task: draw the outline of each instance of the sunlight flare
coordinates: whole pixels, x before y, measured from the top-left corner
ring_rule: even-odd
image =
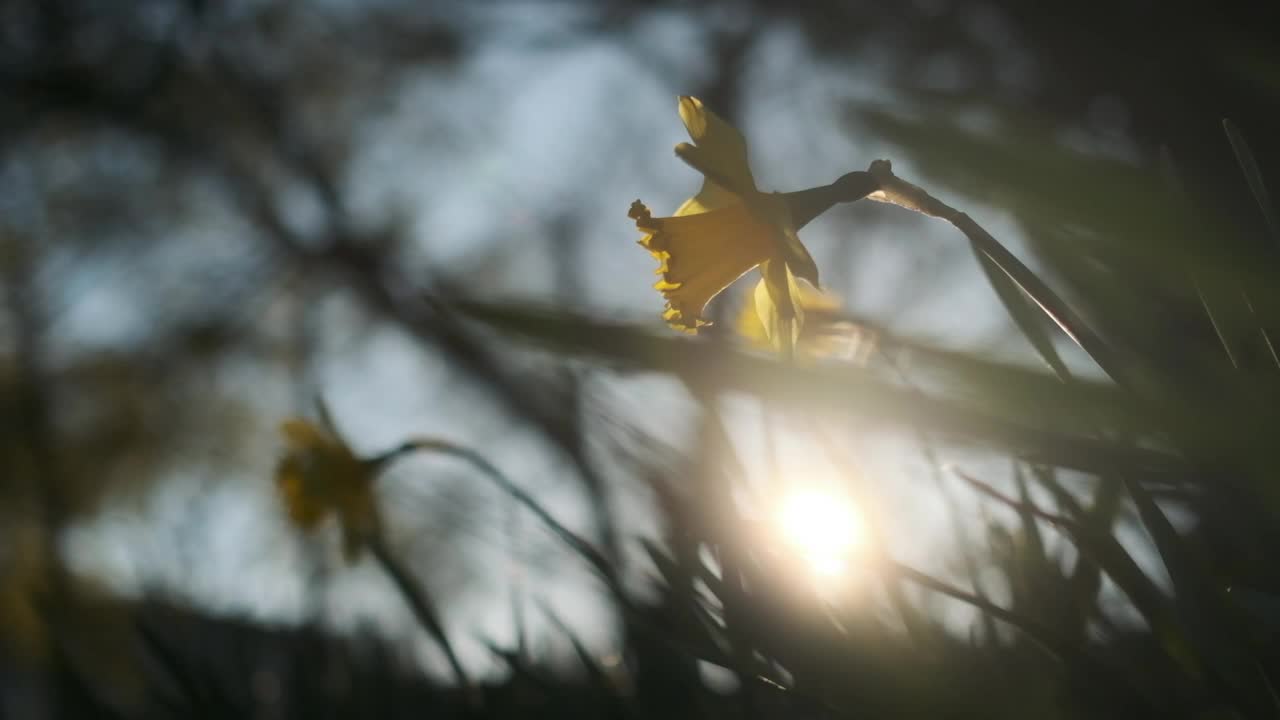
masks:
[[[849,557],[862,541],[860,520],[851,502],[839,493],[816,488],[797,488],[786,495],[779,508],[778,523],[784,539],[808,565],[814,574],[823,577],[835,577],[843,575],[847,571]]]

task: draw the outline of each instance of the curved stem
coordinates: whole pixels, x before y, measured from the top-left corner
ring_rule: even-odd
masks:
[[[377,473],[395,460],[412,453],[421,452],[432,452],[450,456],[464,461],[479,470],[501,489],[531,512],[557,536],[591,564],[612,586],[618,583],[613,567],[604,554],[559,522],[525,491],[513,483],[485,458],[477,452],[442,439],[432,438],[414,438],[405,442],[398,447],[371,460]]]
[[[968,215],[949,206],[919,187],[894,175],[888,160],[876,160],[871,163],[869,171],[879,183],[880,189],[868,195],[868,199],[897,205],[928,216],[946,220],[963,233],[977,250],[988,257],[1021,288],[1068,337],[1092,357],[1099,367],[1120,385],[1128,387],[1130,383],[1116,350],[1094,331],[1052,290],[1006,248]]]

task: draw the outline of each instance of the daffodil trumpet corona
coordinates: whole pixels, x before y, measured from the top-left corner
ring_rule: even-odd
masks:
[[[797,236],[799,229],[835,204],[857,201],[878,189],[878,182],[868,171],[850,172],[831,184],[790,193],[771,193],[758,190],[748,163],[746,143],[740,132],[707,108],[697,98],[681,96],[678,110],[693,142],[676,145],[676,154],[705,177],[699,193],[685,201],[671,217],[655,218],[639,199],[632,204],[629,215],[645,235],[639,242],[658,260],[660,280],[654,286],[666,299],[664,318],[672,328],[692,333],[711,323],[703,314],[709,301],[747,272],[759,267],[762,277],[754,297],[761,324],[774,346],[789,357],[800,335],[804,312],[800,279],[821,290],[817,265]]]

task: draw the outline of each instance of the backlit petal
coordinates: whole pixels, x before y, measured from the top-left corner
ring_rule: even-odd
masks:
[[[725,189],[741,195],[754,192],[756,186],[749,167],[747,148],[745,140],[739,131],[703,105],[699,99],[689,96],[681,96],[678,103],[680,115],[694,144],[690,145],[683,143],[677,147],[677,155]]]
[[[799,309],[798,313],[804,320],[795,336],[797,357],[852,357],[854,351],[868,344],[860,342],[868,338],[859,328],[837,317],[842,304],[835,295],[819,290],[799,277],[793,277],[788,279],[792,285],[792,303]],[[760,348],[777,348],[764,320],[778,314],[765,282],[762,278],[756,286],[750,302],[744,304],[736,319],[736,331],[747,342]]]
[[[702,187],[698,193],[681,204],[672,216],[677,217],[702,213],[740,203],[742,202],[738,196],[709,180],[704,180]]]
[[[754,294],[755,305],[766,334],[778,350],[789,357],[799,339],[804,318],[804,311],[800,296],[800,289],[795,277],[783,261],[774,260],[761,265],[762,280],[758,285]]]

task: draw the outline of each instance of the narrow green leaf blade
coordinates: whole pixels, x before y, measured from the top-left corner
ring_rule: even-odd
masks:
[[[975,245],[971,244],[971,248],[987,279],[1018,328],[1049,367],[1062,382],[1069,382],[1072,376],[1056,350],[1044,322],[1044,314],[1024,292],[1020,286],[988,255]]]

